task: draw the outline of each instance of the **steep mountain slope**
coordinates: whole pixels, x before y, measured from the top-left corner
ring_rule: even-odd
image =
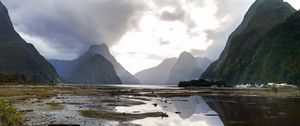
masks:
[[[184,53],[181,53],[177,61],[174,65],[170,71],[168,82],[168,84],[177,84],[181,81],[189,80],[198,78],[201,74],[203,71],[200,66],[197,65],[199,64],[196,59],[196,58],[191,55],[191,54],[187,52],[182,52]]]
[[[94,54],[96,55],[87,55],[77,60],[79,62],[78,63],[70,74],[68,78],[71,82],[95,84],[120,84],[121,82],[120,78],[117,75],[112,64],[102,56],[98,54]]]
[[[9,17],[8,12],[4,5],[0,1],[0,17],[1,15],[0,22],[0,73],[11,73],[20,75],[25,76],[24,81],[31,80],[43,82],[60,82],[59,76],[57,74],[55,70],[47,61],[44,57],[40,55],[33,45],[25,42],[14,29]]]
[[[288,3],[283,2],[283,0],[256,0],[254,4],[250,8],[246,14],[243,21],[235,31],[230,35],[226,46],[219,59],[212,64],[202,75],[201,78],[208,79],[216,80],[220,80],[228,82],[244,82],[243,78],[245,78],[241,76],[248,76],[244,74],[245,68],[251,61],[253,56],[261,42],[268,32],[275,26],[285,21],[285,19],[295,12],[295,9],[291,7]],[[253,79],[248,79],[253,81]]]
[[[106,58],[99,54],[95,54],[90,51],[94,50],[90,50],[80,57],[74,60],[70,61],[53,60],[49,60],[49,62],[53,64],[57,70],[60,75],[66,80],[69,82],[73,83],[92,84],[120,84],[121,82],[120,78],[117,76],[116,71],[115,71],[113,66]]]
[[[213,61],[212,61],[209,59],[205,57],[204,58],[200,57],[195,57],[198,65],[201,69],[205,71],[210,65]]]
[[[171,58],[164,60],[162,63],[155,67],[141,71],[134,75],[142,84],[166,84],[169,78],[169,73],[172,68],[177,61],[177,58]]]
[[[250,81],[253,80],[257,80],[265,82],[284,82],[300,84],[300,22],[300,10],[291,16],[283,23],[273,28],[267,35],[258,47],[255,52],[252,58],[250,63],[245,67],[245,70],[241,77],[241,80],[246,80]]]
[[[114,68],[117,73],[117,74],[120,78],[123,84],[139,84],[140,82],[131,74],[119,63],[117,61],[110,53],[109,49],[108,49],[107,45],[103,44],[101,45],[92,45],[89,50],[90,50],[89,53],[94,54],[99,54],[103,56],[109,61],[113,64]]]

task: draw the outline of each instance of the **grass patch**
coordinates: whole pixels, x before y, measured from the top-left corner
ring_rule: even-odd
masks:
[[[26,100],[35,98],[38,99],[46,99],[57,96],[57,94],[69,94],[81,96],[91,96],[106,95],[104,94],[103,94],[102,90],[98,90],[91,88],[72,87],[66,86],[49,86],[39,85],[35,86],[29,85],[0,85],[0,97],[3,97],[11,102],[16,103],[21,102]]]
[[[10,103],[6,100],[2,99],[0,99],[0,126],[24,126],[23,121],[23,114],[16,109],[15,106]]]
[[[142,119],[149,117],[161,117],[161,112],[141,113],[143,114],[132,114],[112,112],[103,111],[93,110],[82,110],[84,111],[80,111],[81,115],[85,117],[94,118],[98,118],[107,120],[116,121],[124,122],[129,121],[135,120]]]

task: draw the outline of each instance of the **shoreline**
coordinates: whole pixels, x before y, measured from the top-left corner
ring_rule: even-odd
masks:
[[[129,116],[123,115],[115,111],[116,108],[124,106],[130,107],[147,105],[150,106],[154,106],[152,104],[159,101],[170,100],[174,98],[181,98],[185,99],[197,96],[210,99],[218,99],[216,102],[223,99],[280,99],[284,100],[287,99],[300,99],[300,89],[279,89],[276,93],[271,89],[254,89],[218,88],[173,88],[169,89],[164,87],[149,88],[145,87],[132,87],[99,85],[95,86],[75,85],[77,86],[63,85],[50,86],[48,85],[0,85],[0,97],[8,100],[15,105],[16,105],[19,110],[25,112],[25,123],[29,125],[41,125],[54,123],[55,124],[70,124],[93,125],[97,124],[118,125],[123,123],[140,122],[135,120],[144,120],[148,117],[160,119],[160,114],[156,113],[136,113],[143,115],[143,119],[135,113],[128,113]],[[233,100],[223,100],[227,104],[237,103]],[[207,102],[213,106],[217,103]],[[110,116],[103,116],[105,115],[112,115]],[[79,113],[85,113],[82,115]]]

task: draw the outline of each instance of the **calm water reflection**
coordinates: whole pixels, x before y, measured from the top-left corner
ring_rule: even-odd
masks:
[[[208,105],[201,96],[192,96],[190,97],[184,97],[164,98],[162,99],[158,98],[154,100],[148,102],[148,104],[129,107],[118,107],[115,109],[119,112],[125,112],[129,113],[138,112],[142,113],[149,112],[165,112],[170,116],[167,118],[148,118],[140,120],[133,121],[132,123],[150,126],[206,126],[223,126],[223,124],[220,118],[217,113],[208,106]],[[156,107],[152,104],[155,104],[155,103],[159,104]]]
[[[289,98],[262,97],[251,97],[217,96],[211,96],[204,98],[207,104],[219,114],[222,121],[224,125],[233,126],[300,126],[300,99],[291,97]]]

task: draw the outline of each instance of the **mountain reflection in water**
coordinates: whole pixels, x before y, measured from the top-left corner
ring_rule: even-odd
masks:
[[[124,112],[131,113],[134,111],[138,111],[142,113],[149,112],[165,112],[167,113],[169,117],[165,118],[147,118],[140,120],[133,121],[132,123],[137,124],[153,126],[180,126],[178,125],[185,126],[223,126],[223,124],[220,118],[216,112],[210,108],[206,102],[205,102],[201,96],[193,96],[189,97],[178,97],[168,98],[156,99],[152,101],[145,105],[141,105],[128,107],[117,107],[116,110],[120,112]],[[152,103],[157,103],[158,105],[156,108]]]

